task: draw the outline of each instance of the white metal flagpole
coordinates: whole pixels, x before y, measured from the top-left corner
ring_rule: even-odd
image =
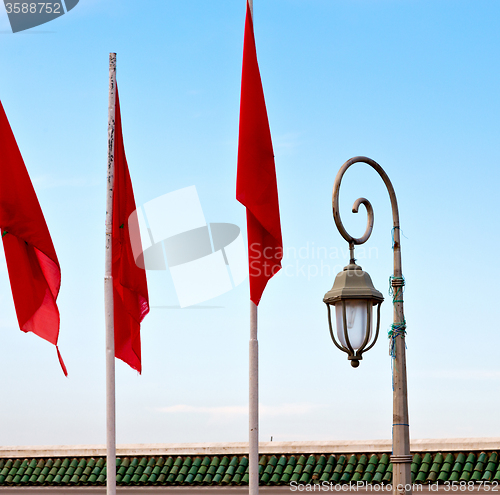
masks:
[[[250,330],[249,353],[249,495],[259,495],[259,416],[258,377],[258,344],[257,331],[258,313],[257,306],[250,300]],[[250,12],[253,20],[253,0],[247,0]]]
[[[112,219],[113,197],[114,169],[115,112],[116,100],[116,53],[110,53],[109,62],[109,96],[108,119],[108,166],[107,179],[106,226],[105,280],[105,313],[106,335],[106,404],[107,432],[107,462],[106,466],[107,480],[107,495],[116,495],[116,437],[115,414],[115,363],[114,340],[113,299],[112,256]]]
[[[259,421],[258,377],[258,351],[257,328],[257,306],[250,300],[250,330],[249,353],[249,495],[258,495],[259,491],[259,474],[258,470],[259,456],[259,435],[258,431]]]

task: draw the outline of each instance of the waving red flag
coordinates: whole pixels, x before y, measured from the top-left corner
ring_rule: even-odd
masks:
[[[257,59],[252,17],[248,1],[247,6],[244,41],[240,116],[237,181],[237,189],[236,198],[247,208],[247,228],[249,255],[250,297],[253,302],[258,305],[268,280],[281,269],[281,261],[283,252],[276,176],[273,150],[264,96]]]
[[[55,345],[63,373],[68,374],[57,345],[60,323],[59,313],[56,301],[59,292],[61,280],[61,272],[57,256],[41,209],[35,192],[3,107],[0,101],[0,226],[13,297],[20,329],[24,332],[31,332]]]
[[[116,94],[115,121],[114,163],[113,209],[112,222],[112,262],[115,356],[123,361],[140,373],[142,368],[141,363],[140,323],[149,311],[149,304],[146,274],[145,270],[138,267],[135,262],[130,239],[129,226],[129,217],[136,209],[135,200],[124,148],[118,92]],[[138,225],[135,231],[139,232]]]

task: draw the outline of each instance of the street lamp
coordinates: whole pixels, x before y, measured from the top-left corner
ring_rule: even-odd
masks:
[[[363,353],[371,349],[377,340],[380,323],[380,306],[384,299],[381,293],[375,289],[368,273],[364,272],[355,262],[352,247],[350,264],[341,272],[337,275],[332,289],[326,293],[324,300],[328,309],[328,318],[331,337],[335,345],[341,350],[347,353],[353,367],[358,367]],[[370,345],[366,347],[372,336],[373,307],[377,305],[377,317],[375,337]],[[332,327],[331,306],[335,307],[337,334],[340,344],[336,341]]]
[[[374,288],[370,276],[355,263],[354,246],[365,243],[371,235],[374,221],[373,209],[370,202],[364,198],[357,199],[353,206],[352,213],[357,213],[362,203],[367,209],[367,227],[362,237],[356,238],[349,235],[342,224],[339,209],[339,193],[341,181],[348,168],[352,165],[359,162],[368,164],[379,174],[388,189],[393,213],[393,236],[394,270],[390,279],[393,298],[394,318],[390,333],[390,353],[393,360],[393,447],[390,459],[393,464],[393,494],[411,494],[411,466],[412,458],[410,452],[405,345],[406,325],[403,308],[403,295],[404,279],[402,275],[399,216],[397,201],[393,187],[386,173],[378,163],[368,157],[354,157],[343,164],[334,181],[332,202],[334,221],[342,237],[349,243],[350,253],[350,263],[337,275],[331,290],[325,294],[324,301],[327,306],[330,331],[333,342],[338,348],[347,353],[353,367],[359,366],[362,354],[372,348],[378,337],[380,321],[380,306],[383,300],[382,294]],[[335,306],[337,335],[341,344],[336,341],[332,326],[331,306]],[[373,306],[377,306],[377,319],[375,335],[371,344],[373,313]]]

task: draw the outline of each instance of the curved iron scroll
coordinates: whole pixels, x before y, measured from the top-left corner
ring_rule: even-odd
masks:
[[[340,233],[349,244],[351,251],[351,258],[353,258],[353,253],[354,245],[359,245],[365,243],[371,235],[373,229],[374,219],[373,207],[367,198],[358,198],[354,203],[352,209],[353,213],[358,213],[360,204],[363,204],[367,211],[367,226],[365,232],[361,238],[354,238],[348,233],[343,225],[340,215],[339,204],[339,192],[342,179],[349,167],[356,163],[364,163],[370,165],[380,176],[386,185],[390,197],[393,216],[394,248],[394,276],[401,276],[400,234],[399,215],[397,201],[393,186],[388,176],[379,164],[368,157],[358,156],[346,161],[339,171],[334,181],[332,200],[333,215],[335,223]]]

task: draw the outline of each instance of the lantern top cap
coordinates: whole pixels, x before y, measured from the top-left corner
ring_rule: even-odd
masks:
[[[345,267],[343,271],[337,274],[332,289],[325,294],[323,301],[328,304],[334,305],[341,300],[364,299],[371,299],[374,304],[381,303],[384,299],[382,293],[376,290],[369,274],[363,271],[361,267],[351,260],[350,264]]]

